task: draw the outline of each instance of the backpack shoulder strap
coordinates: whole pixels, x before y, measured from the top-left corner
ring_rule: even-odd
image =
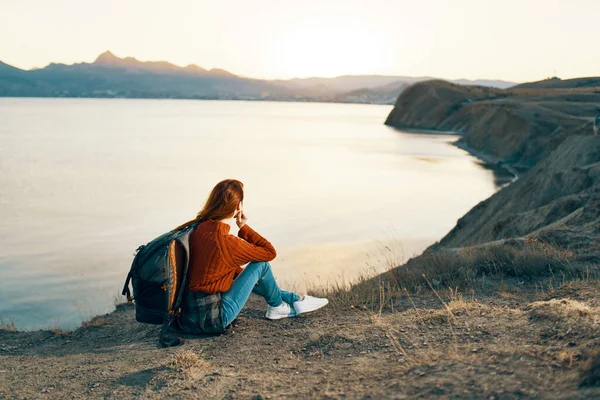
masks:
[[[129,288],[129,284],[131,280],[132,276],[131,270],[127,275],[122,292],[122,295],[127,297],[127,301],[130,302],[134,301],[133,300],[133,297],[131,296],[131,292]]]
[[[131,297],[131,292],[129,288],[129,284],[132,278],[132,271],[134,270],[136,263],[137,256],[140,250],[146,246],[142,245],[138,247],[134,253],[134,258],[129,272],[126,278],[122,292],[122,295],[127,297],[127,301],[130,303],[134,300],[132,296]]]

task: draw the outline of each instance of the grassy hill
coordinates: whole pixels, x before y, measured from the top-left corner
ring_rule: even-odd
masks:
[[[540,81],[520,84],[513,87],[515,89],[563,89],[586,88],[600,88],[600,77],[587,77],[585,78],[579,78],[563,80],[558,78],[551,78]]]

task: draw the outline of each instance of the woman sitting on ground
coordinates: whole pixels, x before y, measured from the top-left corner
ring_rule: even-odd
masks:
[[[225,180],[218,183],[213,189],[204,207],[198,214],[196,218],[175,229],[179,229],[198,224],[190,236],[189,249],[190,259],[187,292],[182,305],[180,325],[183,330],[192,333],[218,333],[223,331],[238,315],[252,292],[264,298],[268,304],[266,318],[273,320],[295,316],[321,308],[328,303],[327,299],[299,295],[279,288],[272,273],[269,262],[277,256],[273,245],[247,225],[247,218],[243,210],[243,184],[237,180]],[[239,229],[238,237],[229,234],[230,224],[234,218]],[[244,269],[240,267],[249,263]]]

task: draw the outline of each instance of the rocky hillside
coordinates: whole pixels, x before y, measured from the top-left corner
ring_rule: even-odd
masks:
[[[530,168],[557,148],[567,136],[587,134],[591,133],[593,117],[600,111],[600,88],[590,87],[575,89],[547,89],[515,88],[506,90],[474,86],[461,86],[442,81],[429,81],[413,85],[401,94],[385,123],[390,126],[399,128],[430,129],[458,132],[464,134],[458,144],[498,160],[526,169]]]
[[[600,263],[600,258],[598,245],[600,236],[600,138],[585,136],[570,136],[551,153],[514,183],[478,205],[458,221],[456,227],[439,243],[445,247],[454,247],[484,243],[502,239],[524,237],[530,235],[535,235],[562,248],[573,250],[583,259]]]

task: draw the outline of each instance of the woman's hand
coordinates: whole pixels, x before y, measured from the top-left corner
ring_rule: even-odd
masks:
[[[248,219],[243,210],[241,211],[239,211],[236,216],[236,223],[237,225],[240,229],[246,224],[247,220]]]

